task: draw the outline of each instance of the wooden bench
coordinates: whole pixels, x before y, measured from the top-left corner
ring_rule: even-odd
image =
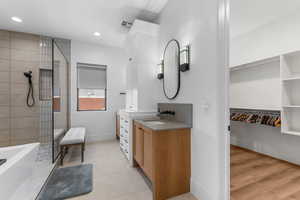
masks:
[[[60,143],[61,155],[61,165],[63,165],[63,160],[65,156],[68,151],[68,148],[71,146],[81,146],[81,162],[85,162],[84,161],[85,141],[86,137],[85,138],[86,132],[85,128],[81,127],[76,127],[78,128],[71,128],[66,134],[63,138]]]

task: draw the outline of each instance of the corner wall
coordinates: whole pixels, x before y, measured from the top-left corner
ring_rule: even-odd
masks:
[[[226,56],[224,41],[219,37],[224,37],[226,40],[227,31],[222,22],[226,21],[220,14],[225,11],[219,13],[220,5],[226,1],[212,0],[189,0],[185,1],[169,1],[162,13],[159,20],[161,28],[159,34],[159,54],[163,54],[164,47],[169,40],[174,38],[178,40],[182,46],[189,44],[191,45],[191,70],[182,74],[180,94],[175,101],[167,101],[162,92],[162,82],[157,89],[161,91],[158,99],[160,102],[183,103],[193,103],[193,117],[192,142],[192,166],[191,191],[198,199],[205,200],[224,200],[228,198],[226,177],[227,167],[225,163],[227,150],[225,146],[227,138],[226,134],[228,122],[226,119],[227,111],[227,84],[226,80],[227,68],[224,60]],[[157,64],[161,58],[157,57]]]
[[[120,92],[125,91],[125,67],[127,58],[124,50],[118,48],[99,45],[85,43],[76,41],[71,41],[71,74],[70,72],[71,79],[71,127],[82,126],[87,127],[87,137],[88,141],[95,141],[111,139],[115,138],[115,112],[120,109],[125,107],[125,95],[120,95]],[[107,111],[77,111],[77,62],[92,64],[107,65]]]
[[[31,34],[1,30],[0,31],[0,146],[6,146],[23,144],[36,142],[40,142],[39,125],[40,117],[39,104],[40,106],[39,97],[39,79],[40,57],[40,36]],[[26,98],[28,90],[28,80],[24,77],[23,73],[29,70],[33,72],[34,97],[36,101],[36,106],[29,108],[26,104]]]

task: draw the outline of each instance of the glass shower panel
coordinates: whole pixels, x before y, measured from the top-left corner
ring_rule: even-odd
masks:
[[[52,128],[53,124],[52,113],[52,59],[52,39],[48,37],[44,37],[42,36],[40,40],[40,58],[39,81],[39,99],[40,105],[39,103],[40,109],[40,137],[41,149],[39,152],[38,160],[48,160],[52,161]]]
[[[54,122],[53,139],[53,157],[54,161],[59,155],[60,148],[59,147],[59,143],[64,135],[68,129],[68,98],[67,96],[68,92],[67,87],[68,89],[68,80],[67,76],[68,62],[57,44],[54,39],[53,46],[53,101],[52,99],[53,105]]]

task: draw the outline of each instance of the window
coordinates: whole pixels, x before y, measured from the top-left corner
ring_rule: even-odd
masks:
[[[77,107],[78,111],[105,111],[106,109],[106,66],[98,65],[94,65],[78,63],[77,66],[77,76],[78,80],[77,91]]]

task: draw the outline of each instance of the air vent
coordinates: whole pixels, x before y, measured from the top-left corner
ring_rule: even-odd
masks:
[[[133,23],[123,20],[121,24],[123,26],[127,28],[131,28],[133,24]]]

